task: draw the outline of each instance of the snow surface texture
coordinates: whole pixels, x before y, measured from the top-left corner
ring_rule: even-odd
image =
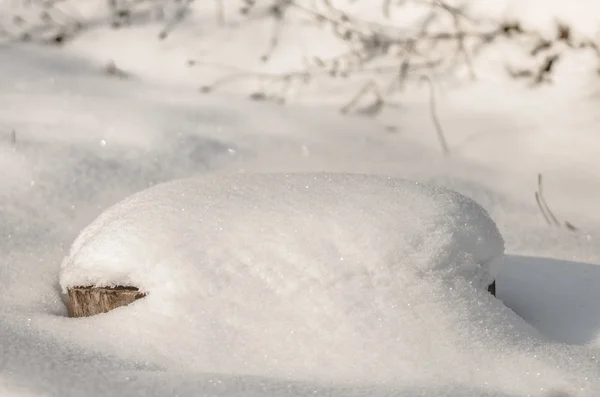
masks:
[[[570,385],[571,396],[598,397],[600,367],[596,360],[600,343],[600,236],[599,87],[595,54],[577,51],[562,57],[556,65],[553,83],[535,88],[507,77],[506,66],[528,66],[530,50],[517,43],[502,43],[472,58],[477,81],[433,75],[437,88],[437,112],[452,154],[442,157],[431,117],[429,87],[408,84],[399,104],[384,110],[378,118],[338,117],[336,108],[353,97],[366,81],[381,79],[379,75],[364,75],[364,82],[344,80],[333,86],[324,79],[290,96],[286,106],[246,101],[248,93],[265,88],[262,79],[237,80],[211,95],[199,95],[197,88],[239,71],[284,73],[304,67],[304,59],[343,50],[317,27],[295,24],[286,18],[277,50],[266,64],[259,59],[278,27],[263,18],[252,20],[239,16],[239,0],[225,0],[225,25],[219,25],[214,13],[218,1],[192,2],[193,11],[167,40],[154,40],[165,24],[136,20],[132,27],[115,30],[108,28],[105,0],[74,1],[62,10],[88,24],[84,34],[58,48],[5,44],[0,51],[0,281],[0,396],[232,396],[450,396],[546,397],[553,386]],[[386,174],[452,188],[482,204],[505,237],[506,253],[496,292],[508,309],[487,294],[468,297],[456,289],[443,291],[456,294],[454,302],[431,302],[428,294],[414,312],[431,321],[437,346],[411,345],[410,354],[420,354],[421,372],[398,374],[395,384],[381,387],[282,381],[274,378],[205,374],[193,366],[200,360],[194,353],[196,331],[181,333],[182,319],[150,315],[150,302],[88,319],[68,319],[57,280],[62,259],[78,233],[104,210],[129,195],[162,181],[216,171],[336,171]],[[599,2],[559,0],[470,1],[468,9],[495,21],[519,21],[523,27],[539,30],[543,37],[556,38],[557,22],[568,22],[573,38],[597,38]],[[422,26],[418,16],[401,7],[390,20],[381,21],[381,11],[371,1],[335,2],[353,4],[359,16],[398,26]],[[544,195],[559,220],[574,223],[577,232],[546,225],[533,197],[538,172],[544,173]],[[14,17],[6,11],[21,0],[1,1],[2,28],[13,28]],[[104,68],[111,59],[131,77],[122,79],[107,75]],[[324,378],[337,367],[352,372],[346,356],[340,355],[338,363],[322,370]],[[392,350],[380,365],[397,365]],[[443,377],[437,374],[450,362],[453,366]],[[404,321],[411,326],[420,318],[413,316]],[[435,348],[442,343],[453,345],[444,351]],[[199,61],[196,67],[188,67],[188,59]],[[444,50],[456,54],[453,43]],[[308,107],[295,107],[296,99]]]
[[[63,262],[60,281],[64,293],[69,286],[137,286],[150,296],[134,305],[135,310],[149,311],[156,323],[156,318],[186,320],[183,328],[195,335],[176,347],[157,333],[174,358],[192,354],[193,367],[203,371],[328,378],[394,379],[399,371],[412,374],[420,366],[422,349],[437,341],[434,319],[412,307],[442,300],[448,288],[476,288],[482,292],[477,299],[490,299],[485,291],[494,278],[505,245],[495,225],[484,210],[470,199],[449,191],[393,178],[345,174],[239,174],[175,181],[150,188],[107,210],[76,239],[69,255]],[[388,352],[395,351],[394,363],[374,364],[390,356]],[[425,316],[416,326],[411,324],[413,316]],[[340,365],[340,358],[347,358],[346,364]]]
[[[255,277],[264,281],[258,287],[272,289],[277,299],[310,291],[317,287],[340,288],[354,295],[351,286],[370,284],[376,288],[382,283],[388,288],[403,290],[423,277],[436,275],[446,278],[464,277],[479,287],[487,287],[499,273],[490,271],[491,262],[503,254],[504,243],[495,225],[484,210],[470,199],[453,192],[393,178],[346,174],[235,174],[168,182],[136,194],[108,210],[80,234],[63,264],[60,283],[65,293],[67,287],[86,285],[103,286],[132,285],[166,299],[173,292],[189,293],[203,283],[201,290],[257,288],[242,284]],[[221,272],[230,275],[234,280],[219,277]],[[231,281],[243,283],[228,286]]]
[[[100,286],[133,285],[149,293],[146,298],[90,321],[112,328],[145,328],[141,340],[122,345],[147,345],[168,365],[208,373],[228,373],[326,381],[398,383],[430,378],[451,383],[472,377],[468,368],[477,363],[486,385],[507,385],[507,360],[518,360],[533,369],[520,379],[510,378],[513,384],[583,388],[585,379],[570,379],[556,369],[558,361],[545,362],[536,355],[550,359],[554,353],[535,349],[529,357],[515,340],[531,338],[534,332],[485,290],[498,270],[504,243],[493,221],[478,204],[457,193],[395,178],[346,174],[240,174],[180,180],[158,185],[134,195],[105,212],[79,235],[62,267],[61,286],[96,285]]]

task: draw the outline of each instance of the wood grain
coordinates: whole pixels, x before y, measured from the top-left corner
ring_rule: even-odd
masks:
[[[74,287],[68,289],[69,305],[69,317],[87,317],[102,313],[105,313],[119,307],[128,305],[133,302],[147,295],[144,293],[140,292],[138,288],[125,286],[113,287]]]

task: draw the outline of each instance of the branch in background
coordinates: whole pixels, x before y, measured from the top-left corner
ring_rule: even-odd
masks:
[[[9,40],[27,41],[31,41],[43,44],[60,45],[72,38],[82,31],[83,25],[82,20],[73,15],[73,12],[67,12],[63,11],[63,4],[58,0],[50,0],[42,2],[32,2],[27,4],[27,7],[19,8],[11,15],[9,13],[10,22],[5,22],[0,29],[2,37]],[[0,17],[6,17],[7,13],[4,8]],[[8,11],[11,12],[9,7]]]
[[[366,94],[371,93],[375,95],[375,100],[368,106],[360,109],[360,113],[368,115],[373,116],[379,113],[385,105],[385,101],[380,93],[379,89],[377,85],[374,81],[368,81],[359,91],[349,102],[340,109],[340,113],[346,114],[352,110],[356,108],[356,107],[360,101]]]
[[[514,78],[531,78],[533,86],[542,84],[543,83],[552,83],[551,74],[557,61],[558,61],[560,57],[557,53],[546,57],[543,63],[538,66],[537,70],[530,70],[526,69],[518,70],[513,70],[507,65],[507,70],[510,76]]]
[[[269,18],[275,21],[273,33],[269,40],[266,52],[256,55],[266,63],[281,45],[281,32],[288,13],[293,12],[327,31],[348,49],[327,59],[314,57],[304,70],[272,75],[245,72],[226,77],[202,89],[206,93],[230,81],[257,78],[258,83],[265,86],[250,96],[283,103],[294,84],[308,84],[320,76],[336,79],[356,78],[363,88],[376,78],[377,94],[372,88],[367,91],[376,96],[373,105],[365,114],[376,114],[381,107],[392,102],[392,97],[403,91],[409,82],[419,82],[422,74],[434,75],[451,72],[458,66],[464,65],[471,79],[477,78],[473,60],[480,50],[501,39],[520,41],[525,47],[526,55],[534,58],[536,65],[529,69],[506,67],[510,76],[531,81],[532,86],[550,82],[558,63],[568,50],[590,50],[600,59],[600,48],[591,38],[576,39],[570,26],[557,24],[555,37],[549,39],[536,31],[524,29],[517,21],[503,22],[476,20],[470,16],[467,8],[454,6],[443,0],[380,0],[382,22],[367,21],[338,7],[330,0],[239,0],[241,4],[240,13],[253,18]],[[59,0],[32,2],[32,7],[39,7],[38,19],[15,14],[12,18],[13,32],[5,26],[0,27],[0,33],[10,38],[55,44],[61,44],[71,39],[83,29],[82,19],[64,11],[66,5]],[[167,6],[174,11],[159,35],[159,39],[166,39],[187,16],[193,0],[98,0],[107,2],[110,17],[107,22],[115,27],[123,27],[140,20],[139,15],[148,15],[148,9],[160,9],[163,16]],[[412,30],[389,23],[393,10],[414,2],[427,8],[425,15]],[[225,0],[215,0],[216,16],[219,24],[224,24]],[[431,97],[430,104],[432,118],[438,135],[442,130],[435,108],[435,98]],[[344,104],[342,111],[350,112],[354,105]]]
[[[439,42],[458,42],[458,53],[465,51],[464,57],[470,65],[471,61],[465,43],[466,38],[474,38],[483,35],[488,36],[489,32],[470,32],[462,28],[462,20],[464,13],[447,5],[443,2],[427,3],[432,9],[429,15],[424,21],[419,33],[415,35],[394,26],[386,26],[376,23],[359,20],[336,8],[327,0],[322,0],[327,10],[323,12],[310,9],[293,2],[294,7],[323,24],[330,26],[333,34],[341,41],[347,43],[350,48],[349,54],[354,56],[352,67],[347,72],[351,73],[368,63],[385,58],[394,59],[394,52],[398,51],[399,58],[411,62],[411,57],[428,58],[418,49],[424,43],[433,47]],[[437,19],[437,9],[450,14],[455,22],[455,30],[450,32],[428,32],[430,24]],[[339,57],[333,61],[342,61],[341,57]],[[474,72],[470,66],[473,76]]]
[[[537,65],[532,68],[520,69],[507,66],[507,70],[510,76],[523,79],[524,78],[530,79],[533,86],[552,82],[552,74],[558,61],[569,51],[576,51],[589,50],[597,57],[600,63],[600,49],[593,39],[587,38],[583,38],[577,41],[573,38],[572,30],[569,26],[558,23],[556,26],[556,33],[554,38],[550,39],[543,37],[538,31],[528,31],[523,29],[517,24],[513,31],[522,38],[530,39],[532,47],[528,54],[535,59]]]
[[[438,0],[435,3],[444,10],[448,12],[452,19],[456,36],[457,34],[457,55],[462,55],[465,61],[465,63],[469,72],[470,79],[473,81],[477,79],[472,62],[470,54],[466,46],[465,41],[466,36],[463,31],[465,31],[462,25],[462,19],[466,17],[462,9],[450,6],[442,1]]]
[[[163,29],[158,35],[159,39],[163,40],[167,38],[172,32],[183,20],[188,13],[190,6],[195,0],[184,0],[182,5],[178,7],[175,12],[174,16],[171,20]]]
[[[241,71],[236,72],[214,81],[212,84],[201,87],[200,92],[207,94],[212,92],[216,89],[240,80],[251,80],[256,79],[263,86],[260,90],[250,93],[249,98],[256,101],[273,101],[279,104],[285,103],[287,94],[293,82],[298,81],[306,82],[311,77],[304,72],[281,74],[270,74]],[[268,89],[268,86],[275,87],[274,89]]]
[[[450,153],[445,137],[442,126],[439,120],[437,113],[435,92],[433,82],[430,76],[424,75],[420,78],[427,82],[429,87],[430,97],[429,103],[430,105],[430,112],[435,128],[442,150],[445,155],[449,155]]]
[[[117,0],[108,0],[108,4],[107,4],[111,18],[111,26],[116,29],[122,26],[130,24],[131,12],[124,2],[120,2]]]
[[[261,61],[266,62],[270,59],[272,55],[278,46],[279,45],[281,33],[283,29],[284,19],[284,12],[280,7],[274,6],[270,9],[274,16],[275,21],[274,22],[273,32],[270,39],[268,48],[266,52],[261,56]]]
[[[287,95],[292,84],[300,84],[305,85],[319,77],[325,77],[346,79],[348,77],[339,64],[330,70],[320,67],[308,67],[303,70],[285,73],[264,73],[248,71],[235,67],[224,65],[188,60],[188,66],[209,66],[224,70],[229,70],[231,73],[214,81],[210,84],[201,87],[199,92],[210,93],[217,89],[242,80],[255,80],[264,86],[261,90],[251,94],[250,98],[256,100],[273,100],[279,103],[285,103]],[[397,72],[399,66],[393,65],[383,65],[360,69],[352,74],[357,75],[374,76],[372,74]],[[357,112],[370,116],[377,110],[381,110],[382,105],[391,106],[391,102],[377,89],[375,102],[370,106]],[[437,61],[432,62],[416,63],[406,66],[410,72],[435,67]],[[267,92],[265,86],[279,88],[278,92]],[[343,112],[347,105],[339,109]],[[351,106],[345,111],[350,111]],[[366,86],[371,85],[366,82]],[[356,96],[361,96],[360,92]]]
[[[417,34],[392,25],[388,26],[373,22],[364,21],[334,6],[330,0],[315,0],[313,5],[292,0],[264,0],[259,7],[257,0],[243,0],[244,4],[240,11],[244,15],[274,18],[276,24],[267,52],[260,57],[263,62],[268,61],[280,43],[281,23],[284,13],[291,8],[305,15],[320,26],[325,27],[339,40],[348,46],[348,50],[329,59],[315,57],[312,64],[301,72],[303,81],[312,81],[314,77],[321,75],[333,78],[346,78],[377,69],[382,78],[388,78],[387,74],[391,75],[391,81],[385,90],[373,89],[378,83],[370,83],[374,77],[369,75],[369,80],[349,103],[340,108],[343,113],[349,112],[363,96],[368,93],[376,95],[374,103],[365,114],[377,114],[393,95],[404,89],[406,82],[413,77],[419,79],[420,75],[413,72],[424,69],[419,65],[429,64],[428,70],[445,66],[454,67],[461,63],[465,64],[473,81],[476,77],[467,40],[488,43],[492,42],[494,37],[504,34],[503,29],[485,30],[477,30],[478,23],[468,16],[464,9],[451,6],[440,0],[412,0],[430,8],[430,12],[424,20]],[[435,107],[435,97],[430,100],[432,118],[444,152],[449,153]],[[441,57],[437,47],[441,43],[456,44],[454,60]],[[433,24],[446,15],[453,26],[447,32],[436,30]],[[391,6],[397,6],[390,1],[383,1],[382,14],[389,16]],[[225,78],[206,87],[201,91],[207,92],[231,79]],[[260,90],[261,95],[257,93],[251,94],[253,98],[267,99],[273,97]],[[292,81],[296,81],[295,73],[283,74]],[[378,66],[384,60],[388,60],[394,66]],[[272,76],[271,80],[280,80],[283,76]],[[264,81],[264,76],[255,75],[260,81]],[[432,60],[432,55],[439,59]]]
[[[412,2],[431,8],[417,34],[395,26],[361,20],[359,16],[354,16],[334,6],[330,0],[316,0],[312,6],[299,2],[290,0],[287,4],[317,22],[318,26],[328,26],[331,33],[342,42],[348,45],[348,51],[325,62],[317,61],[316,65],[330,71],[333,77],[338,74],[350,76],[369,64],[384,59],[395,60],[398,64],[398,78],[384,93],[386,97],[402,89],[404,81],[411,77],[405,67],[418,59],[427,59],[428,54],[439,54],[439,44],[455,45],[454,55],[443,59],[437,67],[438,71],[445,66],[450,71],[459,65],[465,65],[471,80],[475,80],[477,76],[473,62],[473,56],[487,46],[502,38],[515,41],[520,39],[526,47],[528,40],[533,42],[533,48],[528,54],[535,58],[540,58],[538,65],[531,70],[514,68],[507,66],[507,71],[511,77],[530,79],[533,86],[552,81],[551,77],[560,58],[565,50],[590,49],[600,58],[600,49],[592,40],[586,39],[575,42],[570,27],[563,24],[558,24],[556,36],[553,40],[544,39],[540,32],[525,29],[517,22],[480,21],[470,17],[465,8],[453,6],[442,0],[412,0]],[[382,0],[382,16],[389,19],[392,7],[400,7],[409,1],[401,1],[396,4],[388,0]],[[438,24],[433,26],[434,22],[444,23],[440,18],[446,18],[451,26],[440,32]],[[257,1],[252,0],[253,8]],[[273,3],[279,0],[269,0]]]

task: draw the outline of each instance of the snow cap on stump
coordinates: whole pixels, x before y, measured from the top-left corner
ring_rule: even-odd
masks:
[[[461,357],[472,366],[474,337],[489,338],[493,320],[489,312],[503,307],[487,293],[503,254],[503,241],[495,224],[478,204],[455,192],[395,178],[347,174],[234,174],[177,180],[142,191],[109,208],[79,235],[62,265],[60,283],[65,292],[75,287],[135,287],[143,298],[123,310],[114,310],[100,323],[112,334],[121,329],[144,330],[144,339],[134,332],[119,342],[181,362],[199,371],[254,374],[260,376],[337,377],[357,379],[397,379],[400,373],[409,378],[422,375],[422,361],[431,370],[452,378],[463,372],[454,357]],[[453,356],[452,363],[439,359]]]
[[[222,290],[258,283],[272,294],[286,296],[300,292],[309,279],[318,280],[320,285],[341,284],[369,276],[374,281],[397,285],[409,277],[435,276],[445,278],[464,277],[485,288],[494,280],[493,260],[503,254],[503,241],[494,223],[480,206],[471,200],[452,191],[389,177],[345,174],[235,174],[171,181],[135,194],[109,209],[80,234],[63,263],[60,278],[62,288],[87,286],[106,287],[132,286],[144,293],[163,294],[185,294],[188,288],[200,289],[214,300]]]

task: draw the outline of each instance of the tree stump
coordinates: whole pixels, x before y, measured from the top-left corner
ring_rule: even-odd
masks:
[[[128,305],[133,302],[147,295],[141,292],[135,287],[118,286],[118,287],[83,287],[68,288],[69,303],[68,308],[70,317],[86,317],[107,312],[119,307]]]

